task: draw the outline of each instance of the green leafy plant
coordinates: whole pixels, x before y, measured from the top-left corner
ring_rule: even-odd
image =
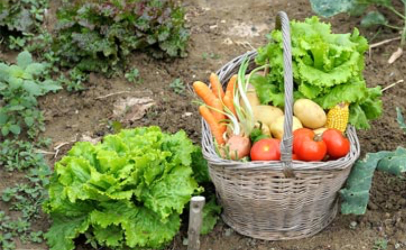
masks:
[[[377,118],[382,114],[381,87],[367,88],[362,72],[365,66],[364,59],[364,54],[368,47],[367,39],[359,35],[357,28],[352,34],[332,34],[330,24],[320,22],[318,17],[307,18],[304,22],[291,21],[292,64],[294,83],[294,99],[305,98],[312,99],[324,109],[329,109],[342,102],[350,103],[350,113],[349,122],[357,128],[370,128],[369,121]],[[283,77],[284,73],[282,35],[282,31],[274,30],[269,36],[269,43],[265,46],[258,49],[258,54],[255,60],[258,65],[269,65],[272,70],[265,77],[258,74],[252,76],[251,81],[257,91],[260,101],[265,104],[271,103],[276,106],[284,107],[284,82]]]
[[[51,171],[42,154],[36,152],[37,148],[42,144],[33,144],[28,142],[15,140],[6,140],[0,144],[0,167],[4,168],[8,171],[22,170],[27,171],[24,179],[13,186],[5,188],[2,192],[0,198],[3,202],[7,204],[10,211],[18,211],[12,220],[4,211],[0,211],[0,249],[15,249],[14,241],[17,238],[24,243],[28,241],[35,243],[40,243],[43,239],[43,233],[40,231],[35,231],[32,227],[34,221],[41,218],[40,208],[47,194],[45,187],[49,182],[49,178]]]
[[[88,81],[89,76],[85,73],[80,70],[80,69],[76,67],[69,71],[69,78],[66,78],[62,73],[57,81],[61,82],[63,86],[64,85],[67,91],[72,92],[82,91],[85,90],[85,86],[82,84],[87,81]]]
[[[341,205],[341,210],[343,214],[352,214],[361,215],[365,213],[369,199],[369,191],[371,187],[373,175],[376,170],[396,175],[398,176],[406,172],[406,149],[400,146],[394,151],[382,151],[375,153],[367,153],[364,159],[359,160],[355,163],[344,188],[340,192],[343,201]],[[399,108],[397,108],[398,115],[397,119],[399,124],[406,134],[405,123]]]
[[[0,96],[2,99],[0,106],[0,121],[1,133],[4,137],[11,133],[18,136],[21,133],[23,128],[28,128],[27,133],[30,138],[34,138],[40,131],[44,130],[44,122],[42,113],[37,107],[37,97],[44,95],[49,92],[61,89],[60,85],[56,82],[50,79],[45,78],[42,73],[46,70],[47,64],[34,62],[30,53],[25,51],[18,55],[17,60],[17,64],[9,65],[0,62]]]
[[[101,1],[97,0],[86,1],[79,0],[63,4],[57,14],[58,21],[57,38],[54,47],[63,60],[63,65],[76,65],[82,70],[107,72],[108,69],[114,68],[127,57],[132,50],[142,50],[151,52],[154,56],[159,57],[167,56],[174,57],[186,55],[185,48],[189,35],[184,25],[184,10],[172,0],[131,0],[125,1],[105,0]]]
[[[0,41],[3,40],[7,43],[10,49],[22,49],[33,36],[33,34],[39,33],[40,27],[44,19],[45,11],[48,6],[48,0],[2,0],[0,3]]]
[[[140,127],[135,129],[123,129],[118,134],[105,136],[102,143],[94,145],[88,142],[79,142],[74,145],[67,155],[55,164],[54,173],[48,188],[49,198],[44,204],[44,211],[50,214],[53,221],[52,228],[45,234],[51,249],[74,249],[74,239],[83,234],[92,245],[105,246],[113,249],[134,248],[161,248],[173,238],[180,228],[180,215],[193,194],[203,191],[193,177],[193,159],[199,159],[192,156],[199,150],[187,137],[184,131],[180,131],[175,134],[163,133],[159,127]]]
[[[141,77],[140,79],[140,74],[138,69],[137,68],[133,68],[135,69],[129,70],[126,74],[125,72],[125,77],[129,82],[136,83],[141,83],[142,81]]]
[[[374,10],[369,12],[365,15],[361,21],[361,26],[370,27],[380,25],[388,27],[397,30],[401,30],[401,46],[404,46],[406,37],[406,0],[399,1],[404,5],[404,12],[402,13],[396,10],[393,5],[392,0],[339,0],[335,1],[321,0],[310,0],[312,8],[318,15],[325,17],[329,17],[333,16],[337,14],[346,12],[355,15],[360,15],[364,13],[370,6],[374,6],[386,9],[392,12],[393,14],[401,19],[403,23],[403,27],[400,27],[389,24],[388,20],[379,10]]]
[[[184,83],[181,79],[177,78],[168,86],[177,94],[182,95],[183,95],[185,91],[186,87]]]
[[[388,241],[385,239],[381,239],[383,238],[375,240],[374,247],[373,245],[373,250],[386,250],[388,246]]]

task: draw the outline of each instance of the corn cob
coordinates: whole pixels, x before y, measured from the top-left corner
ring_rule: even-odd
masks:
[[[334,128],[339,130],[344,133],[347,127],[349,118],[349,104],[347,103],[340,103],[328,111],[327,118],[326,127],[329,128]]]

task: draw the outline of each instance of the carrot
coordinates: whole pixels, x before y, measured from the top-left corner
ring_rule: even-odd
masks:
[[[203,105],[202,105],[199,107],[199,111],[202,117],[205,119],[209,126],[212,133],[216,140],[219,145],[221,145],[225,143],[223,136],[223,133],[217,120],[216,119],[207,107]]]
[[[212,106],[216,98],[216,97],[212,92],[208,86],[204,83],[200,81],[197,81],[193,83],[193,87],[195,92],[207,105]]]
[[[233,102],[233,98],[232,93],[228,90],[227,90],[223,99],[223,102],[226,107],[235,115],[236,115],[235,106],[234,108]]]
[[[230,91],[230,92],[233,96],[234,92],[234,88],[235,89],[238,77],[239,76],[235,74],[235,75],[232,76],[229,81],[227,85],[226,92],[229,91]]]
[[[221,100],[224,96],[224,92],[221,84],[217,75],[218,74],[212,73],[211,72],[210,79],[211,87],[213,92],[215,96]]]
[[[216,119],[221,131],[222,131],[223,134],[227,129],[227,126],[223,123],[226,118],[225,114],[221,112],[223,112],[223,106],[222,102],[218,99],[217,99],[213,102],[213,106],[211,106],[211,112],[215,118]],[[210,110],[210,107],[209,108]]]

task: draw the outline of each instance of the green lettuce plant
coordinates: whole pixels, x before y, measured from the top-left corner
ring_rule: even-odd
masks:
[[[189,140],[183,130],[173,134],[163,133],[159,127],[140,127],[133,129],[123,129],[118,134],[105,136],[102,142],[95,145],[88,142],[78,142],[72,148],[62,159],[55,164],[54,173],[48,188],[49,198],[44,204],[44,211],[51,216],[53,223],[46,236],[50,248],[54,250],[70,250],[75,248],[74,239],[84,234],[94,247],[105,246],[114,249],[143,248],[159,249],[172,240],[179,230],[181,223],[180,215],[194,193],[202,191],[193,175],[202,180],[207,180],[207,168],[202,160],[200,149]]]
[[[184,10],[172,0],[128,0],[124,1],[106,0],[93,0],[89,1],[79,0],[68,3],[66,1],[57,14],[57,34],[54,48],[62,58],[62,64],[66,66],[76,65],[82,70],[107,72],[107,70],[115,67],[124,60],[132,50],[141,50],[150,52],[157,57],[169,56],[174,57],[186,55],[185,49],[189,34],[184,24]]]
[[[331,34],[331,25],[320,21],[316,16],[305,20],[304,22],[294,21],[290,22],[292,53],[292,64],[294,83],[294,99],[305,98],[311,99],[317,103],[324,109],[329,109],[342,102],[350,103],[350,115],[349,122],[357,128],[370,128],[369,121],[377,118],[382,114],[381,87],[367,88],[362,72],[365,66],[364,59],[364,54],[368,47],[367,39],[359,35],[357,28],[352,34]],[[269,36],[268,44],[258,49],[258,54],[255,60],[258,65],[269,65],[270,71],[266,76],[254,75],[252,81],[257,91],[260,101],[265,104],[271,103],[276,106],[284,107],[284,72],[282,31],[274,30]]]

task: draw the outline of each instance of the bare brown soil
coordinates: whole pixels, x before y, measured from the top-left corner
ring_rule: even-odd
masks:
[[[302,20],[306,17],[313,15],[308,1],[258,0],[254,1],[240,0],[185,0],[183,3],[187,10],[187,21],[192,34],[188,49],[189,53],[188,57],[164,62],[155,60],[141,53],[134,53],[131,58],[131,66],[139,70],[143,81],[139,84],[131,84],[123,77],[106,78],[98,74],[91,74],[86,90],[80,93],[69,93],[64,91],[48,95],[41,100],[41,107],[45,112],[47,124],[44,136],[52,138],[54,147],[63,144],[56,158],[49,157],[50,165],[61,157],[72,145],[84,135],[96,137],[112,132],[109,121],[113,119],[113,104],[120,97],[150,97],[157,103],[140,119],[126,124],[127,127],[158,125],[165,131],[174,132],[180,129],[184,129],[194,142],[200,143],[201,123],[197,108],[192,102],[195,98],[190,87],[193,81],[198,80],[207,81],[210,72],[215,71],[233,58],[262,45],[266,42],[265,36],[274,26],[276,13],[281,10],[285,11],[291,19]],[[387,250],[406,249],[406,179],[376,172],[370,196],[371,200],[366,214],[362,216],[338,215],[331,225],[315,236],[307,239],[276,242],[258,240],[239,235],[222,222],[218,223],[213,232],[201,238],[203,250],[328,250],[369,250],[376,249],[378,239],[386,239],[389,243]],[[397,125],[395,107],[400,107],[406,111],[406,84],[400,85],[385,91],[383,98],[384,106],[384,116],[373,123],[370,130],[358,132],[363,154],[383,150],[393,150],[398,146],[406,146],[406,137]],[[390,44],[373,49],[368,56],[365,76],[370,87],[378,85],[385,86],[404,78],[406,67],[406,55],[390,66],[386,61],[399,45],[395,42]],[[359,26],[359,18],[340,15],[330,19],[334,32],[345,33],[352,32],[353,27]],[[376,36],[376,31],[360,29],[362,34],[374,42],[397,36],[393,31],[385,29]],[[169,86],[176,78],[180,78],[188,86],[181,95],[175,93]],[[182,243],[187,233],[183,229],[167,249],[187,249]],[[0,171],[1,179],[10,178],[7,182],[0,183],[0,191],[13,181],[17,181],[19,177],[8,176]],[[21,245],[21,249],[45,249],[45,245]],[[46,231],[49,223],[42,223],[39,227]],[[82,244],[77,249],[88,248]],[[113,96],[104,97],[109,94]]]

